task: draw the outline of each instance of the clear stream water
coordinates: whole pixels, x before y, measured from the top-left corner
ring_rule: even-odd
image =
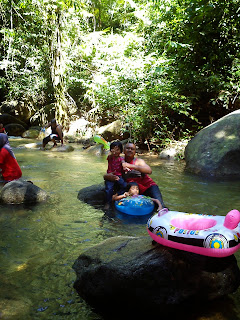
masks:
[[[74,262],[83,251],[107,238],[120,235],[137,236],[147,235],[146,221],[130,221],[122,219],[108,219],[102,210],[96,209],[80,201],[77,197],[79,190],[85,187],[102,182],[102,177],[107,168],[106,156],[98,157],[91,155],[79,145],[74,145],[75,151],[68,153],[63,153],[33,149],[20,148],[22,144],[34,142],[30,140],[14,138],[9,140],[23,172],[23,180],[30,180],[36,185],[48,192],[50,200],[32,207],[0,205],[0,319],[20,320],[37,319],[51,319],[55,320],[64,319],[88,320],[101,319],[77,294],[73,288],[76,276],[72,266]],[[185,162],[171,162],[160,160],[155,156],[143,157],[153,169],[152,177],[159,184],[166,206],[172,209],[180,211],[225,215],[233,208],[240,209],[240,181],[228,182],[215,182],[197,177],[185,172]],[[238,291],[221,301],[212,302],[189,314],[186,310],[185,318],[193,320],[240,320],[240,288]],[[240,264],[240,252],[235,255]]]

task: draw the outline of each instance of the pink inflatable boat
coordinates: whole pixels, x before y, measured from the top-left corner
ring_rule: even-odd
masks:
[[[161,244],[170,247],[195,253],[207,256],[218,257],[225,257],[233,254],[240,248],[240,228],[239,224],[240,220],[240,212],[237,210],[231,210],[226,216],[205,215],[172,211],[168,211],[164,209],[153,216],[148,220],[147,227],[148,232],[152,239]]]

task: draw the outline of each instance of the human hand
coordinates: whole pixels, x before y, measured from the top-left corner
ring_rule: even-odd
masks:
[[[104,180],[111,181],[118,181],[119,179],[120,178],[112,173],[108,173],[104,175]]]
[[[124,197],[126,197],[130,196],[129,192],[125,192],[124,195]]]
[[[113,173],[109,173],[109,175],[110,179],[108,180],[113,181],[118,181],[120,178],[116,175]]]
[[[130,171],[129,165],[130,164],[126,162],[122,162],[123,171]]]

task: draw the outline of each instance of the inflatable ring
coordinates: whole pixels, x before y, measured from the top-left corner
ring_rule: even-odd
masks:
[[[110,145],[109,144],[105,139],[98,135],[95,135],[93,139],[94,139],[95,142],[99,144],[103,144],[105,150],[109,150],[110,149]]]
[[[237,210],[232,210],[225,216],[203,215],[199,214],[179,212],[177,211],[160,212],[149,219],[147,225],[147,229],[149,234],[153,240],[163,245],[174,248],[207,256],[218,257],[225,257],[231,255],[240,248],[240,212]]]
[[[127,197],[115,202],[115,205],[116,209],[123,213],[127,213],[125,214],[140,216],[149,214],[153,212],[154,208],[154,204],[152,200],[148,197],[140,195],[139,196]]]

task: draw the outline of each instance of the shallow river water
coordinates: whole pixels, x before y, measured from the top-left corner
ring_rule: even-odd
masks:
[[[29,180],[49,193],[49,201],[32,207],[0,205],[0,319],[21,319],[25,320],[40,319],[67,319],[85,320],[102,319],[78,296],[73,287],[76,276],[72,268],[73,263],[84,250],[110,237],[119,235],[138,236],[147,235],[145,221],[128,221],[124,219],[108,219],[102,210],[96,209],[78,200],[77,196],[80,189],[91,185],[100,183],[107,167],[106,156],[98,157],[91,155],[79,145],[74,145],[75,151],[68,153],[63,153],[22,148],[20,146],[33,141],[15,138],[9,140],[22,170],[24,180]],[[215,182],[197,177],[185,172],[185,162],[166,162],[152,155],[152,157],[143,157],[153,170],[152,178],[159,184],[166,206],[178,211],[225,215],[232,209],[240,209],[240,181],[228,182]],[[240,320],[240,288],[238,291],[221,302],[212,302],[185,316],[186,319],[197,320]],[[240,252],[235,254],[240,265]]]

